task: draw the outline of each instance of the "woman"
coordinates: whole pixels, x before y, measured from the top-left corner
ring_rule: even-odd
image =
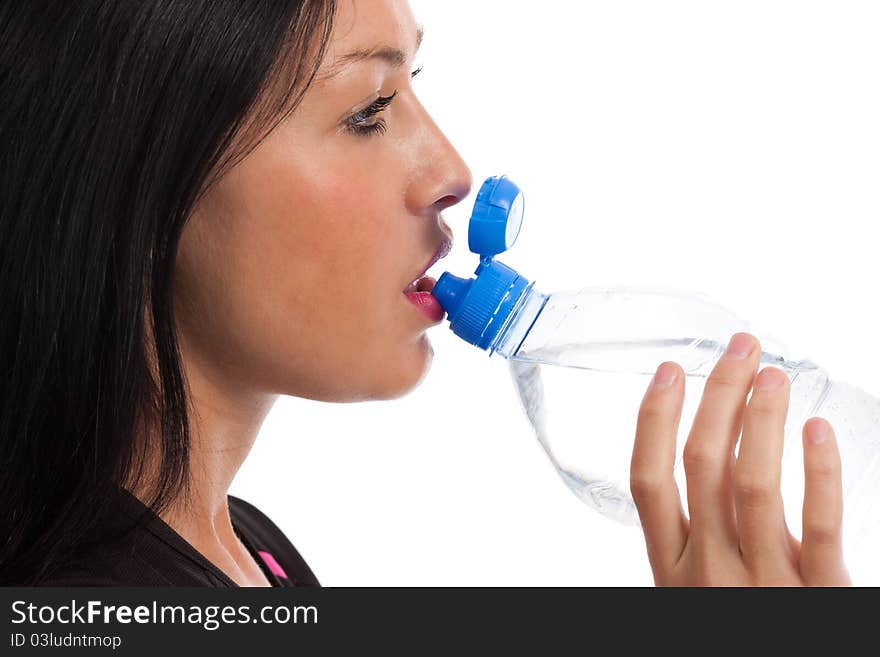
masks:
[[[337,402],[398,398],[422,381],[433,355],[424,330],[435,323],[402,294],[435,254],[447,252],[452,236],[440,213],[469,195],[471,172],[413,94],[411,65],[421,33],[405,0],[338,0],[195,2],[119,1],[6,3],[0,8],[1,177],[0,454],[2,458],[0,584],[265,586],[319,583],[282,531],[256,509],[227,491],[276,398],[281,394]],[[711,376],[686,449],[690,522],[684,518],[671,477],[675,430],[684,388],[681,367],[664,363],[642,405],[633,463],[633,486],[658,584],[846,584],[841,554],[839,460],[829,426],[816,418],[805,427],[807,479],[804,544],[796,542],[785,529],[778,492],[779,454],[789,387],[777,369],[762,373],[747,406],[760,350],[753,337],[741,334]],[[732,449],[743,425],[742,450],[734,465]]]

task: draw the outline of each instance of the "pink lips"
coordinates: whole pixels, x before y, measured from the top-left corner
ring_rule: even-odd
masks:
[[[451,239],[446,239],[440,246],[426,268],[425,267],[425,271],[430,268],[434,264],[441,259],[446,257],[451,251],[453,243]]]
[[[438,261],[448,255],[452,248],[453,240],[446,239],[440,246],[424,268],[414,279],[416,284],[411,284],[405,288],[404,292],[427,291],[433,290],[433,284],[430,289],[422,290],[423,286],[419,285],[419,281],[430,268]]]
[[[417,287],[416,291],[406,291],[404,294],[409,301],[426,317],[431,321],[436,323],[442,321],[445,316],[445,312],[436,297],[431,293],[437,281],[430,276],[425,276],[418,281]]]
[[[442,243],[414,282],[409,285],[404,291],[406,298],[422,315],[433,323],[441,322],[445,316],[445,312],[437,299],[433,296],[432,292],[437,281],[429,276],[425,276],[425,272],[438,261],[448,255],[452,247],[452,240],[448,239]]]

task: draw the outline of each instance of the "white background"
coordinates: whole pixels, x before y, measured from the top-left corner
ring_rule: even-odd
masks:
[[[412,0],[413,10],[426,31],[414,87],[425,105],[468,162],[476,178],[472,196],[444,214],[457,239],[455,252],[429,272],[472,275],[477,257],[467,251],[467,222],[478,185],[489,175],[506,173],[524,189],[528,207],[520,241],[502,260],[532,278],[544,292],[601,284],[648,284],[698,290],[766,328],[794,350],[823,365],[831,375],[880,396],[877,240],[880,215],[880,8],[876,2],[629,2]],[[230,492],[258,505],[285,531],[325,585],[650,585],[652,580],[639,531],[616,526],[588,509],[564,486],[535,439],[521,409],[504,360],[461,342],[444,323],[428,332],[436,353],[431,371],[421,386],[400,400],[339,405],[283,397],[274,408]]]

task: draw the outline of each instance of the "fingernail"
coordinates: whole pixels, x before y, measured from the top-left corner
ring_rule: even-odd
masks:
[[[808,424],[807,431],[807,437],[812,444],[821,444],[830,438],[830,430],[828,424],[824,421],[813,421]]]
[[[781,387],[787,377],[781,370],[773,367],[767,367],[759,373],[755,383],[755,390],[769,391],[777,389]]]
[[[676,367],[671,363],[663,363],[658,368],[652,381],[652,386],[656,388],[665,388],[670,386],[676,380],[677,374]]]
[[[755,343],[754,339],[748,334],[744,333],[737,333],[731,339],[725,353],[725,358],[739,360],[746,358],[752,353]]]

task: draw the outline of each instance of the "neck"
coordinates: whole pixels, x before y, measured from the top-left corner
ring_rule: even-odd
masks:
[[[160,517],[195,548],[234,579],[238,579],[233,574],[241,563],[248,561],[248,553],[233,532],[227,498],[231,482],[249,453],[264,420],[277,398],[278,394],[260,393],[236,383],[236,377],[208,360],[188,357],[183,341],[181,345],[182,360],[188,387],[190,441],[190,496],[173,500],[167,509],[160,512]],[[150,441],[147,462],[151,464],[149,471],[157,477],[160,454],[155,447],[156,441]],[[137,482],[130,491],[144,502],[152,489],[150,482]]]

